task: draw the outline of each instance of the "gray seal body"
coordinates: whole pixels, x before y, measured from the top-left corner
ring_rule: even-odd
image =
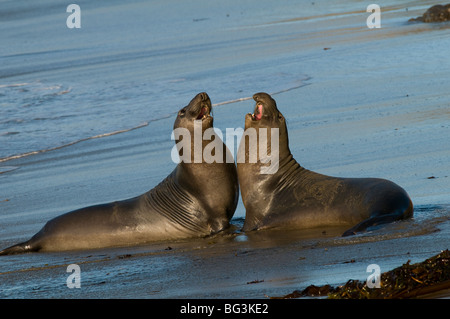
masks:
[[[57,251],[131,245],[148,242],[211,235],[227,228],[237,206],[239,191],[235,162],[227,164],[225,160],[211,163],[193,163],[181,161],[172,172],[159,184],[149,191],[135,198],[83,208],[59,216],[47,222],[43,228],[29,240],[0,251],[0,255],[4,255],[32,251]],[[189,104],[178,112],[174,128],[184,128],[193,133],[195,123],[201,127],[202,132],[213,126],[213,119],[211,115],[211,101],[206,93],[198,93]],[[223,148],[224,158],[229,151],[218,136],[214,137],[219,139]],[[207,143],[202,141],[202,150]]]
[[[277,108],[275,100],[265,93],[258,93],[253,97],[256,102],[254,114],[247,114],[245,120],[245,129],[254,128],[259,132],[261,128],[271,130],[276,127],[279,133],[278,158],[278,169],[275,173],[267,174],[261,174],[261,167],[268,164],[263,163],[259,157],[257,161],[252,163],[249,159],[251,154],[248,143],[241,140],[238,152],[238,158],[246,159],[237,162],[237,168],[242,198],[246,211],[244,227],[245,231],[268,228],[310,228],[322,226],[333,226],[346,225],[350,227],[343,235],[351,235],[364,231],[369,227],[411,217],[413,213],[413,205],[406,191],[395,183],[384,179],[374,178],[342,178],[323,175],[303,168],[294,158],[289,149],[288,133],[284,117]],[[267,149],[271,150],[272,146],[268,141]]]

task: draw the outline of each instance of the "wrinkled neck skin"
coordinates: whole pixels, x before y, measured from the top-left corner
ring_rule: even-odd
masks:
[[[229,227],[229,221],[234,214],[238,202],[239,190],[236,168],[234,161],[230,163],[226,163],[226,155],[231,156],[231,153],[220,138],[216,134],[212,139],[216,139],[217,143],[222,149],[223,157],[222,161],[207,163],[204,160],[200,163],[194,163],[194,147],[192,142],[191,151],[192,155],[190,163],[182,162],[179,163],[173,173],[174,182],[178,184],[182,189],[189,190],[190,194],[202,209],[195,214],[202,214],[205,221],[211,229],[211,233],[215,233]],[[211,142],[211,140],[202,140],[202,152]],[[204,126],[202,133],[208,128],[212,128],[212,126]],[[192,139],[194,139],[193,130],[192,132]]]
[[[152,193],[155,204],[160,214],[164,214],[165,209],[176,212],[167,217],[173,220],[176,225],[191,230],[191,233],[202,234],[211,234],[227,228],[237,206],[239,191],[236,168],[233,159],[228,164],[225,160],[228,150],[221,139],[213,131],[213,118],[211,114],[211,102],[206,92],[201,92],[192,99],[189,104],[180,110],[175,121],[173,134],[180,161],[175,169],[164,181],[165,185],[162,189],[170,195]],[[204,154],[214,154],[205,157]]]
[[[261,174],[261,167],[268,165],[262,163],[259,157],[256,163],[250,163],[248,148],[245,149],[246,154],[244,163],[237,163],[237,168],[242,196],[244,205],[246,209],[246,217],[244,226],[244,230],[253,230],[259,228],[260,221],[266,219],[269,214],[274,211],[277,205],[273,200],[274,194],[278,193],[280,189],[285,189],[302,182],[308,175],[309,171],[300,166],[291,154],[288,144],[288,136],[286,126],[279,127],[279,153],[278,170],[273,174]],[[244,151],[242,141],[238,152]]]

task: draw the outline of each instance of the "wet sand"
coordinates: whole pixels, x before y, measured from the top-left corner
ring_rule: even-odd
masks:
[[[257,40],[242,43],[233,61],[227,60],[230,49],[204,60],[206,67],[196,60],[189,68],[207,68],[209,72],[222,72],[216,61],[222,58],[226,64],[253,61],[261,63],[268,57],[267,74],[275,74],[278,67],[300,69],[303,86],[274,95],[280,109],[288,120],[291,150],[298,162],[306,168],[329,175],[351,177],[379,177],[393,180],[408,191],[416,208],[415,219],[397,223],[351,238],[340,238],[343,229],[324,228],[301,231],[263,231],[244,234],[239,230],[246,212],[240,202],[230,232],[207,238],[87,251],[30,254],[0,257],[0,298],[265,298],[284,295],[311,285],[340,285],[351,279],[364,280],[369,275],[366,271],[368,264],[378,264],[383,273],[407,262],[420,262],[449,247],[450,237],[450,117],[448,84],[450,80],[449,45],[449,25],[406,25],[405,21],[420,14],[428,2],[411,1],[409,13],[396,1],[384,11],[381,30],[367,30],[364,10],[334,10],[339,13],[327,15],[324,7],[314,16],[277,14],[261,23],[255,20],[235,27],[241,38],[259,35]],[[129,198],[144,193],[164,178],[174,167],[169,154],[174,143],[169,139],[174,118],[169,116],[135,130],[102,138],[88,140],[63,148],[1,163],[0,186],[0,246],[5,247],[30,238],[51,218],[80,207]],[[224,131],[226,127],[242,127],[245,114],[254,108],[251,100],[214,107],[215,126]],[[65,283],[69,275],[66,271],[68,264],[79,264],[81,271],[81,289],[69,289]],[[245,98],[256,92],[241,92],[233,98]],[[431,298],[450,297],[449,291],[445,291]],[[219,103],[213,92],[209,92],[213,103]],[[227,77],[240,76],[237,69]],[[54,72],[48,72],[49,79],[56,76]],[[174,67],[184,65],[180,60]]]
[[[398,267],[409,260],[413,263],[422,261],[428,257],[440,252],[438,246],[442,247],[449,241],[449,225],[440,221],[424,230],[413,221],[398,223],[371,233],[350,238],[339,238],[342,228],[324,228],[305,231],[263,231],[244,234],[237,230],[243,223],[237,219],[229,233],[207,238],[129,247],[116,248],[77,252],[51,253],[39,253],[2,257],[1,292],[3,298],[186,298],[264,299],[283,296],[295,290],[301,290],[312,284],[337,286],[351,279],[365,280],[371,273],[366,272],[368,265],[375,263],[379,265],[382,272]],[[79,264],[81,271],[81,288],[67,288],[66,281],[69,275],[66,271],[69,264]],[[432,297],[449,297],[448,290]],[[447,215],[450,211],[448,206],[445,211]]]

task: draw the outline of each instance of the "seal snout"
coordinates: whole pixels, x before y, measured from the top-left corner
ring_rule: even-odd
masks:
[[[197,115],[195,118],[197,120],[203,120],[212,116],[210,115],[211,109],[211,104],[210,99],[207,93],[206,92],[202,92],[197,95],[197,98],[201,101],[198,101],[199,108],[195,107],[194,108]]]
[[[275,102],[269,94],[262,92],[261,93],[257,93],[253,95],[253,98],[256,102],[256,104],[254,112],[251,116],[252,116],[252,120],[257,121],[261,120],[264,113],[264,117],[271,118],[275,117],[278,113],[277,107]]]
[[[271,99],[270,95],[266,93],[262,92],[258,93],[257,93],[253,95],[253,99],[257,102],[263,101],[267,99]]]
[[[209,115],[210,117],[210,109],[208,107],[204,106],[203,106],[200,111],[200,112],[197,117],[196,119],[198,120],[202,120],[208,117]]]
[[[265,93],[257,93],[253,95],[253,98],[256,102],[256,104],[254,112],[252,115],[252,119],[255,121],[257,121],[261,120],[263,113],[263,102],[269,95]]]
[[[261,120],[263,112],[263,104],[261,103],[257,103],[254,113],[252,115],[252,119],[256,121],[257,121]]]

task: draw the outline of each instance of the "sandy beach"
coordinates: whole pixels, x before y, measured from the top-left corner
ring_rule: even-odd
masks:
[[[176,112],[198,92],[207,91],[213,103],[214,126],[224,132],[228,128],[244,127],[244,115],[254,109],[251,94],[262,91],[272,93],[287,120],[292,154],[303,167],[324,174],[343,177],[379,177],[394,181],[408,192],[415,206],[414,218],[352,237],[341,238],[342,228],[325,228],[305,230],[241,232],[245,210],[240,200],[229,230],[211,237],[95,250],[0,256],[0,299],[130,298],[181,299],[224,298],[265,299],[284,295],[311,285],[340,285],[351,279],[366,280],[368,264],[378,264],[383,273],[409,261],[420,262],[450,247],[450,60],[450,24],[407,24],[408,19],[419,16],[435,2],[429,1],[388,1],[381,4],[381,29],[368,29],[366,4],[356,1],[302,1],[298,3],[265,1],[214,3],[200,1],[190,6],[160,1],[98,4],[79,2],[82,12],[82,27],[78,30],[67,30],[65,7],[48,0],[27,11],[21,2],[0,1],[0,10],[7,19],[0,26],[1,40],[7,45],[0,50],[0,104],[2,108],[0,134],[0,248],[31,238],[49,219],[78,208],[134,197],[154,187],[173,170],[171,132]],[[67,286],[69,264],[80,265],[81,287],[72,289]],[[449,290],[427,297],[450,298]]]

